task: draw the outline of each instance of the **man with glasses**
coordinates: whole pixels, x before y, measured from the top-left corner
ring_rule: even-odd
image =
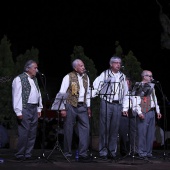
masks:
[[[110,68],[104,71],[94,80],[93,85],[94,88],[92,96],[94,97],[99,95],[100,99],[101,99],[100,106],[100,120],[99,125],[100,123],[99,132],[99,153],[100,159],[107,160],[109,156],[112,160],[116,158],[117,150],[117,146],[118,134],[120,118],[122,114],[122,104],[126,102],[128,106],[128,96],[126,99],[125,97],[128,93],[128,87],[126,79],[126,76],[120,71],[121,67],[121,58],[117,56],[113,56],[110,60]]]
[[[152,152],[153,146],[154,137],[155,131],[155,111],[157,114],[157,118],[159,119],[162,117],[159,106],[157,102],[157,98],[155,93],[155,89],[153,87],[152,93],[146,96],[132,96],[132,109],[134,113],[135,111],[138,116],[137,117],[137,134],[138,138],[137,142],[138,152],[139,157],[146,159],[149,158],[153,158]],[[152,72],[148,70],[144,70],[141,75],[142,79],[141,84],[143,87],[148,84],[152,82],[153,79]]]

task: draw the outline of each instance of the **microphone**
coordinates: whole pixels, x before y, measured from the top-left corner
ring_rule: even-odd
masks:
[[[44,76],[43,72],[42,74],[38,69],[36,69],[36,73],[42,76]]]
[[[85,72],[89,77],[89,70],[84,70],[84,74]]]
[[[121,68],[123,70],[126,68],[122,65]]]
[[[151,83],[155,83],[156,84],[160,82],[158,81],[157,81],[153,79],[152,78]]]

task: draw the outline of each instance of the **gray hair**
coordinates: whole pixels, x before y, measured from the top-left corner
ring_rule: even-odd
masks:
[[[147,72],[152,72],[148,70],[143,70],[141,74],[141,77],[143,77],[149,73]]]
[[[120,60],[118,61],[122,62],[121,58],[117,56],[113,56],[113,58],[112,56],[109,63],[110,65],[117,60]]]
[[[75,69],[77,65],[81,60],[79,59],[75,59],[72,63],[72,68]]]
[[[24,70],[26,73],[29,69],[30,68],[31,68],[33,63],[35,63],[37,62],[33,60],[29,60],[25,63]]]

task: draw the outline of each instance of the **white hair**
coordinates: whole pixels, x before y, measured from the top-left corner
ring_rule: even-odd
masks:
[[[72,68],[75,69],[79,62],[83,62],[79,59],[75,59],[72,63]]]
[[[109,63],[110,65],[114,62],[118,62],[116,61],[121,62],[122,62],[121,58],[117,56],[113,56],[113,58],[112,56]]]
[[[37,62],[33,60],[29,60],[25,63],[24,70],[26,73],[29,69],[30,68],[31,68],[33,63],[35,63]]]

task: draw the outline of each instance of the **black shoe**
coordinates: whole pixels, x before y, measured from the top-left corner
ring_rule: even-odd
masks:
[[[147,156],[148,159],[157,159],[157,157],[151,156]]]
[[[116,160],[119,158],[115,155],[111,155],[107,157],[109,158],[107,159]]]
[[[108,160],[107,156],[100,156],[99,159],[102,160]]]
[[[88,163],[92,161],[90,157],[89,156],[83,157],[80,156],[79,158],[79,162],[81,162]]]
[[[148,160],[148,157],[144,156],[139,156],[140,159],[144,160]]]
[[[25,160],[25,157],[17,157],[16,159],[17,161],[21,161],[21,162]]]
[[[36,160],[31,157],[26,157],[25,160],[27,161],[31,161]]]
[[[125,153],[122,153],[124,152],[120,153],[123,158],[125,156],[129,154]]]

